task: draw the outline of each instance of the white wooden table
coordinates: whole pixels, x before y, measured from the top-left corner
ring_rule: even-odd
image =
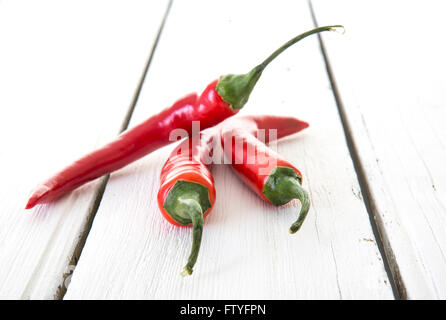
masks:
[[[441,1],[311,1],[281,1],[46,1],[0,1],[0,298],[7,299],[446,299],[446,72],[443,18],[446,7]],[[298,201],[280,208],[269,206],[244,187],[228,166],[213,166],[218,198],[213,212],[205,221],[202,249],[193,276],[184,278],[178,275],[190,249],[190,229],[173,227],[160,216],[156,202],[160,169],[173,146],[168,146],[106,177],[88,184],[57,201],[28,212],[23,209],[29,193],[35,184],[81,155],[114,138],[120,131],[149,117],[188,92],[198,91],[221,74],[245,72],[292,36],[312,28],[316,25],[345,24],[346,32],[343,36],[332,33],[306,39],[285,53],[267,69],[241,114],[287,114],[307,120],[311,128],[278,144],[279,151],[302,169],[305,187],[310,191],[313,206],[303,228],[293,236],[286,231],[300,208]]]

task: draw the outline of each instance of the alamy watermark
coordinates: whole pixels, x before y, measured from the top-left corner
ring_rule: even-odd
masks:
[[[175,129],[170,132],[169,141],[176,141],[189,138],[188,143],[181,143],[177,148],[177,152],[185,156],[189,155],[190,159],[197,157],[198,150],[205,151],[200,153],[200,161],[204,164],[208,165],[213,164],[233,164],[256,165],[259,174],[269,174],[273,168],[277,166],[276,158],[270,154],[277,151],[277,128],[261,129],[257,130],[251,134],[246,134],[243,128],[226,131],[220,137],[220,130],[207,130],[200,132],[200,121],[192,121],[191,136],[186,129]],[[224,150],[222,147],[222,139],[224,143]],[[260,144],[256,143],[256,139],[260,141]]]

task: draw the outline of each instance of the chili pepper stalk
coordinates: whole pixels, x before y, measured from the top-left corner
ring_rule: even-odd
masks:
[[[301,227],[308,213],[310,206],[310,201],[308,193],[301,185],[302,183],[302,178],[300,174],[290,167],[278,166],[271,171],[263,188],[262,193],[273,205],[278,206],[284,205],[294,199],[298,199],[301,203],[301,209],[297,220],[290,227],[289,232],[292,234],[298,231]]]
[[[219,94],[226,102],[230,104],[233,109],[239,109],[243,107],[248,100],[250,95],[266,66],[288,48],[303,39],[314,34],[326,31],[335,31],[339,28],[343,28],[343,25],[331,25],[316,28],[301,34],[291,39],[275,51],[265,60],[260,64],[255,67],[249,72],[245,74],[237,74],[239,75],[230,74],[220,77],[216,89]]]
[[[203,213],[212,207],[209,198],[209,190],[201,184],[182,180],[178,180],[169,192],[165,201],[163,207],[175,221],[184,226],[192,224],[193,228],[192,233],[192,248],[186,265],[181,275],[191,275],[193,271],[193,268],[197,260],[201,244],[203,225]]]

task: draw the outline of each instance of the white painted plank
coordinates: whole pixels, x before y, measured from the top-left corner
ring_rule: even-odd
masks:
[[[281,143],[279,151],[301,168],[305,177],[305,186],[310,190],[313,206],[304,227],[295,235],[288,234],[289,225],[296,217],[300,206],[297,202],[278,209],[265,204],[244,186],[227,166],[215,165],[213,169],[218,196],[214,210],[205,222],[202,249],[192,277],[183,278],[179,275],[190,249],[191,229],[172,227],[161,217],[156,202],[160,170],[172,146],[165,148],[112,175],[79,262],[64,299],[94,298],[105,299],[172,299],[331,298],[373,298],[392,299],[393,295],[372,232],[346,145],[316,38],[307,39],[283,55],[267,69],[242,113],[269,113],[294,115],[311,122],[311,127],[304,133]],[[284,1],[274,2],[202,1],[186,2],[176,1],[173,5],[132,121],[136,124],[190,91],[204,89],[206,84],[221,74],[247,71],[277,47],[295,35],[313,27],[306,2]]]
[[[148,3],[144,1],[1,1],[0,6],[0,156],[0,298],[12,299],[23,298],[55,298],[63,291],[62,283],[64,273],[70,271],[69,263],[79,239],[83,234],[100,182],[91,183],[56,202],[30,211],[23,210],[29,193],[39,182],[82,155],[117,135],[135,92],[167,5],[166,1]]]
[[[322,25],[334,21],[343,21],[347,31],[342,41],[324,37],[329,57],[344,106],[346,114],[371,193],[371,198],[379,226],[385,238],[385,244],[389,253],[393,255],[392,266],[399,271],[402,282],[401,293],[412,299],[429,298],[446,299],[446,172],[443,167],[446,160],[446,128],[444,124],[446,117],[446,83],[444,79],[446,72],[443,24],[446,5],[439,1],[394,1],[388,2],[314,1],[318,23]]]

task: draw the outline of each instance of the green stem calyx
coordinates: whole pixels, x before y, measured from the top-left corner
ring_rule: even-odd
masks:
[[[193,227],[192,236],[192,248],[186,265],[181,274],[182,276],[191,275],[193,271],[193,268],[197,260],[201,244],[203,225],[203,215],[211,206],[209,199],[209,192],[207,188],[201,184],[187,181],[178,180],[169,192],[163,206],[164,208],[174,220],[183,225],[188,225],[192,223]]]
[[[291,226],[289,230],[290,233],[295,233],[300,229],[306,217],[310,207],[310,202],[308,193],[301,185],[301,176],[296,171],[291,168],[278,166],[272,170],[262,190],[266,198],[273,204],[277,206],[283,205],[294,199],[300,200],[301,204],[301,209],[298,218]]]
[[[336,31],[344,26],[340,25],[332,25],[330,26],[325,26],[316,28],[301,34],[295,37],[287,42],[269,56],[265,61],[258,65],[249,72],[245,74],[236,75],[230,74],[220,77],[216,89],[218,93],[226,103],[230,104],[232,109],[241,109],[248,100],[251,93],[266,66],[279,55],[289,47],[308,36],[325,31]]]

